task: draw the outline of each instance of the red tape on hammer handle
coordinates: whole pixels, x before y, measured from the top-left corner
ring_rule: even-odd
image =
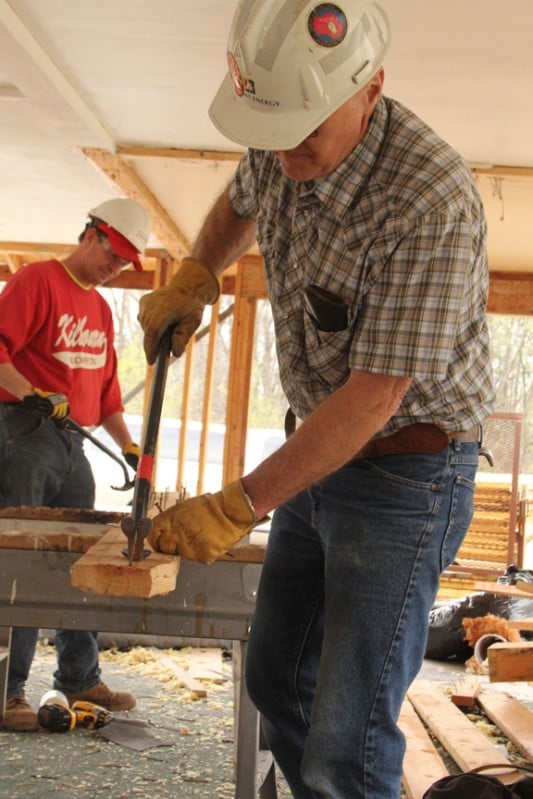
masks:
[[[145,479],[151,483],[153,471],[154,463],[154,456],[147,454],[142,454],[139,461],[136,477]]]

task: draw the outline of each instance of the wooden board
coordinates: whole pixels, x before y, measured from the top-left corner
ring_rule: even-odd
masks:
[[[484,689],[481,693],[478,700],[485,713],[509,739],[526,758],[533,763],[533,712],[514,698],[507,695],[501,691]]]
[[[508,625],[510,628],[525,631],[533,631],[533,618],[525,618],[521,619],[517,619],[507,620]]]
[[[35,507],[30,506],[0,508],[0,548],[55,551],[82,553],[86,552],[96,544],[102,536],[113,530],[120,530],[120,521],[126,514],[102,511],[79,509]],[[255,531],[241,539],[233,549],[221,556],[218,560],[261,564],[264,559],[267,540],[267,534]],[[163,504],[163,509],[177,501],[179,495],[169,492],[163,492],[158,498]]]
[[[406,737],[407,745],[403,763],[403,771],[402,784],[409,799],[421,799],[429,786],[437,780],[448,775],[448,771],[442,759],[438,753],[425,728],[410,702],[406,700],[403,704],[399,720],[399,726]]]
[[[79,508],[51,508],[44,506],[5,506],[0,509],[0,519],[8,519],[47,520],[57,522],[65,522],[83,524],[100,524],[107,525],[119,523],[124,514],[118,512],[100,511],[102,510]]]
[[[83,529],[83,526],[73,525],[62,525],[51,522],[32,523],[20,522],[20,524],[15,524],[9,529],[5,529],[0,526],[0,548],[5,549],[39,550],[81,553],[88,551],[102,536],[114,528],[108,526],[102,527],[98,526],[91,529]]]
[[[510,762],[490,741],[487,737],[472,724],[459,708],[455,706],[439,687],[429,681],[414,681],[408,692],[408,698],[420,717],[431,729],[456,763],[465,771],[490,763],[510,767]],[[505,778],[511,782],[519,778],[520,774],[511,768],[511,772]]]
[[[145,598],[168,593],[175,589],[177,576],[179,569],[179,558],[152,551],[148,557],[140,561],[134,561],[131,566],[122,552],[128,543],[121,529],[111,531],[98,540],[71,568],[71,585],[83,591],[95,594],[121,596],[132,596]]]
[[[488,649],[488,658],[489,678],[491,682],[533,681],[533,642],[509,642],[494,644]]]
[[[183,685],[189,689],[196,697],[201,698],[207,697],[207,690],[205,686],[197,682],[189,673],[173,660],[163,653],[155,651],[155,655],[157,659],[163,666],[171,671]]]
[[[223,673],[222,654],[221,649],[216,647],[202,647],[196,646],[191,651],[190,655],[189,670],[192,677],[197,680],[207,680],[212,683],[221,684],[228,678]]]
[[[87,509],[54,508],[26,506],[0,508],[0,548],[58,551],[83,553],[87,551],[101,536],[118,527],[123,514],[111,513]]]
[[[512,586],[495,582],[477,581],[473,584],[476,590],[494,594],[510,596],[518,598],[532,599],[532,594],[529,587],[525,589],[521,587],[532,585],[521,581]]]

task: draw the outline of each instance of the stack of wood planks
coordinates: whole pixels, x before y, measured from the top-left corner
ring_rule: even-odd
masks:
[[[521,495],[517,496],[513,494],[511,482],[485,482],[480,480],[476,483],[474,516],[467,534],[452,566],[448,568],[442,576],[438,595],[439,599],[455,598],[473,592],[475,580],[484,576],[489,578],[503,574],[509,565],[514,564],[519,568],[523,568],[524,548],[524,529],[526,518],[527,498]]]
[[[408,799],[421,799],[432,783],[451,773],[458,773],[489,764],[501,764],[491,772],[506,784],[517,781],[521,776],[516,766],[498,744],[501,739],[490,734],[495,730],[502,733],[524,762],[533,763],[533,713],[528,707],[504,692],[481,686],[478,681],[467,680],[448,690],[445,684],[424,680],[414,682],[403,705],[399,724],[407,739],[407,748],[404,760],[403,788]],[[477,723],[481,711],[489,722],[484,724]],[[491,731],[490,721],[495,727]]]

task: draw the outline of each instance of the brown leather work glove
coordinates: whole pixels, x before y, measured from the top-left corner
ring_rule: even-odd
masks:
[[[236,542],[249,533],[258,522],[252,507],[245,494],[240,479],[228,484],[220,491],[214,494],[207,493],[196,497],[179,501],[172,507],[155,516],[152,521],[152,529],[148,541],[154,549],[170,554],[178,555],[185,559],[210,564],[219,556],[229,550]]]
[[[172,338],[172,352],[177,358],[182,355],[190,338],[200,324],[206,304],[214,304],[218,298],[220,290],[216,277],[199,262],[191,258],[185,258],[169,284],[143,296],[140,301],[138,319],[145,333],[143,345],[148,363],[153,365],[157,356],[161,338],[169,327],[176,326]]]

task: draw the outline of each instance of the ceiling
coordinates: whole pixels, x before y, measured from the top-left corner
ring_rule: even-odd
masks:
[[[226,71],[226,39],[236,0],[29,0],[0,0],[0,254],[15,250],[16,243],[74,243],[92,206],[119,193],[139,198],[150,211],[155,228],[150,246],[166,248],[173,257],[180,257],[194,238],[205,214],[235,168],[239,148],[219,134],[208,118],[208,107]],[[380,0],[392,20],[393,40],[385,64],[385,93],[407,104],[461,152],[477,173],[489,220],[491,270],[533,271],[532,211],[533,207],[533,3],[529,0],[450,0],[438,3],[425,0]]]

